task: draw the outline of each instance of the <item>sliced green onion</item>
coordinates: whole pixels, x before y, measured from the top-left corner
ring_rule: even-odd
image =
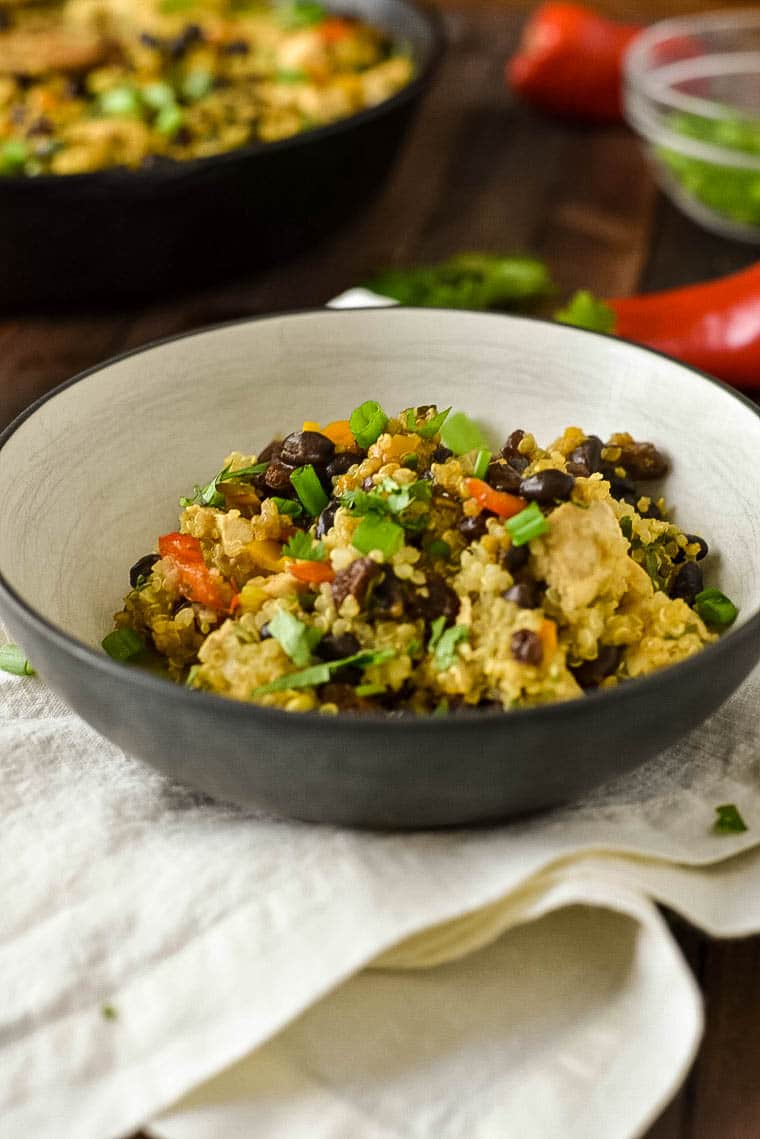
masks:
[[[481,480],[485,479],[492,456],[491,452],[486,449],[481,449],[477,454],[473,469],[473,477]]]
[[[109,633],[101,642],[103,649],[112,659],[123,662],[132,659],[145,649],[145,644],[142,638],[132,628],[124,627]]]
[[[709,588],[702,591],[696,596],[693,607],[702,619],[708,624],[720,628],[727,628],[736,620],[739,610],[719,589]]]
[[[326,560],[327,554],[323,542],[314,542],[310,535],[302,531],[297,531],[282,548],[282,554],[299,560],[322,561]]]
[[[198,69],[189,72],[185,77],[182,83],[181,89],[184,97],[192,102],[200,100],[211,91],[214,85],[214,78],[212,73],[204,69]]]
[[[516,547],[523,546],[535,538],[547,532],[549,528],[548,522],[535,501],[528,507],[507,521],[505,527],[512,537],[512,544]]]
[[[418,652],[419,652],[422,646],[419,640],[414,638],[409,641],[406,647],[406,651],[408,655],[412,656]]]
[[[308,513],[315,517],[328,505],[329,499],[322,486],[315,470],[311,463],[293,470],[290,480],[302,504]]]
[[[404,532],[403,527],[389,519],[373,514],[367,514],[354,532],[352,540],[354,547],[364,554],[368,554],[378,549],[386,560],[392,557],[404,544]]]
[[[430,557],[448,558],[451,553],[451,547],[444,539],[436,539],[426,547],[426,551]]]
[[[351,430],[358,445],[365,449],[375,442],[383,432],[388,422],[388,418],[380,405],[376,401],[368,400],[352,411],[349,422]]]
[[[293,29],[308,27],[323,22],[327,14],[325,8],[315,0],[295,0],[295,2],[284,5],[278,5],[275,10],[278,21],[284,28]]]
[[[365,697],[377,695],[387,692],[387,686],[379,683],[369,683],[360,685],[355,688],[356,695],[360,697]]]
[[[163,82],[154,82],[143,87],[140,91],[140,95],[143,101],[151,110],[159,111],[166,106],[174,104],[176,100],[174,89],[169,83]]]
[[[419,462],[419,457],[414,452],[410,452],[402,457],[402,465],[413,470],[417,469]]]
[[[464,625],[454,625],[443,632],[435,647],[433,658],[433,667],[440,672],[453,666],[459,657],[455,647],[461,642],[469,639],[469,627]]]
[[[112,88],[101,93],[98,100],[98,108],[101,114],[115,117],[128,116],[132,117],[139,116],[141,108],[140,99],[136,90],[129,86],[123,85]]]
[[[272,637],[276,639],[287,654],[296,665],[303,666],[308,664],[311,658],[313,650],[322,638],[321,632],[308,626],[284,608],[280,608],[275,615],[268,623],[268,630]]]
[[[449,710],[449,704],[448,699],[444,697],[440,700],[431,714],[433,716],[439,717],[447,714]]]
[[[184,115],[182,109],[175,104],[168,104],[160,110],[156,117],[154,125],[156,130],[161,134],[167,136],[172,136],[178,131],[182,124]]]
[[[302,513],[302,508],[301,504],[291,499],[287,499],[276,496],[272,496],[270,499],[277,507],[279,514],[296,517]]]
[[[462,412],[457,412],[449,414],[440,432],[441,442],[456,455],[461,455],[473,450],[485,449],[488,443],[480,427]]]
[[[713,825],[713,832],[721,834],[742,833],[748,830],[748,828],[737,808],[734,804],[726,804],[715,807],[716,819]]]
[[[20,139],[9,139],[0,146],[0,171],[4,174],[13,174],[21,171],[30,157],[29,150],[25,142]]]
[[[346,666],[352,665],[363,668],[384,663],[394,658],[397,653],[393,648],[384,650],[364,650],[345,658],[335,661],[326,662],[303,669],[299,671],[281,676],[265,685],[256,688],[252,693],[253,697],[277,691],[320,685],[328,682],[334,672]]]
[[[35,672],[22,648],[15,644],[9,643],[0,646],[0,670],[19,676],[34,676]]]

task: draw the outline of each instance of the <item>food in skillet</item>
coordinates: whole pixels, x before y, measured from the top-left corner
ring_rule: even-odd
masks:
[[[572,426],[545,449],[523,430],[514,430],[499,453],[492,454],[477,425],[460,413],[439,412],[434,406],[410,408],[390,420],[377,402],[367,401],[345,421],[305,425],[255,456],[233,452],[215,478],[183,502],[179,531],[159,537],[157,552],[142,557],[130,570],[131,590],[103,646],[116,659],[146,658],[148,647],[162,659],[173,679],[236,699],[295,710],[431,713],[449,709],[518,707],[571,698],[644,675],[697,653],[736,618],[737,610],[717,589],[705,589],[700,564],[708,545],[666,519],[664,504],[637,484],[664,475],[667,463],[655,447],[621,432],[605,442]]]
[[[209,157],[254,141],[272,142],[338,120],[387,99],[412,79],[413,63],[383,32],[361,21],[329,14],[316,0],[251,0],[68,0],[64,3],[36,5],[0,4],[0,174],[81,174],[113,166],[138,168],[164,161]]]

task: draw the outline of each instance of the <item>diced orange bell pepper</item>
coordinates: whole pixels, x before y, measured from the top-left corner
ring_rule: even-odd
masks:
[[[355,438],[351,430],[349,421],[344,420],[330,422],[326,427],[322,429],[322,433],[337,445],[343,446],[349,449],[354,448],[356,444]]]
[[[551,657],[556,651],[558,642],[557,625],[553,620],[548,619],[544,619],[539,629],[539,636],[542,642],[544,653],[544,657]]]
[[[326,20],[318,27],[318,32],[323,41],[330,43],[337,42],[346,38],[351,33],[351,25],[347,20],[338,17]]]
[[[503,518],[510,518],[519,513],[528,506],[527,501],[521,497],[495,490],[482,480],[474,478],[466,478],[465,484],[468,495],[474,499],[481,507]]]
[[[299,581],[313,584],[333,581],[336,573],[328,563],[309,560],[295,560],[288,563],[288,572]]]
[[[175,564],[179,574],[181,593],[191,601],[221,611],[228,608],[228,602],[224,595],[223,580],[217,571],[212,571],[206,566],[200,541],[191,535],[175,532],[159,537],[159,551],[162,557],[171,559]]]

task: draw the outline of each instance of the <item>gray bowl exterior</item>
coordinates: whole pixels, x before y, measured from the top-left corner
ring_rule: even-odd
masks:
[[[313,312],[242,322],[182,337],[123,356],[63,385],[19,417],[0,437],[0,475],[8,480],[0,518],[0,615],[46,681],[101,734],[173,779],[224,800],[310,821],[385,828],[429,827],[493,822],[560,805],[654,756],[696,727],[730,695],[760,658],[760,493],[753,475],[760,411],[729,389],[660,356],[611,338],[524,318],[399,308],[345,312]],[[673,480],[693,510],[711,502],[702,522],[721,512],[707,536],[725,556],[720,578],[744,608],[735,628],[695,657],[642,679],[579,699],[525,710],[425,717],[326,716],[288,713],[196,692],[112,661],[95,647],[120,597],[130,554],[142,554],[171,515],[174,493],[222,456],[239,431],[277,429],[293,412],[322,411],[333,419],[352,395],[367,399],[383,385],[393,402],[445,394],[495,424],[506,391],[534,409],[533,415],[560,430],[568,411],[633,428],[625,415],[681,444]],[[167,414],[175,414],[177,384],[203,397],[216,366],[226,397],[205,426],[192,399],[187,401],[187,433],[159,455]],[[119,462],[139,472],[150,518],[135,509],[134,488],[114,460],[136,407],[148,408],[147,428]],[[732,471],[703,465],[703,449],[720,427],[738,439]],[[256,419],[260,394],[284,371],[290,378]],[[106,540],[107,560],[94,557],[105,529],[122,540]],[[483,386],[461,391],[463,368]],[[604,380],[589,396],[587,378]],[[85,561],[88,593],[80,594]]]
[[[168,776],[218,798],[309,821],[375,828],[414,828],[494,822],[571,802],[592,788],[644,762],[685,735],[718,708],[748,674],[760,656],[760,630],[754,621],[684,664],[619,689],[547,707],[510,713],[478,713],[442,719],[398,720],[307,716],[262,710],[212,696],[195,694],[127,668],[115,669],[36,619],[7,589],[0,588],[0,610],[14,638],[23,644],[46,681],[98,732]]]
[[[42,303],[60,305],[84,299],[127,299],[162,294],[261,268],[291,256],[330,233],[365,207],[383,186],[421,96],[430,82],[443,45],[440,16],[413,5],[412,0],[346,0],[340,10],[367,18],[407,45],[417,65],[417,78],[386,102],[328,126],[274,143],[247,146],[212,158],[163,165],[135,172],[117,169],[67,177],[0,178],[0,307],[15,309]]]

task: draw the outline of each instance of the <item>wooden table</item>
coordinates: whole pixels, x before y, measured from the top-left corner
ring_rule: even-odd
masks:
[[[513,48],[521,17],[517,12],[475,8],[448,12],[450,53],[391,182],[359,222],[285,267],[225,286],[133,310],[76,312],[65,315],[34,313],[0,321],[0,425],[62,379],[113,354],[167,334],[242,315],[318,304],[384,265],[422,262],[465,249],[525,250],[546,258],[563,294],[585,286],[603,296],[681,284],[731,271],[752,261],[752,250],[706,234],[681,217],[658,195],[635,140],[623,127],[590,131],[549,121],[513,104],[502,84],[503,61]],[[648,1134],[647,1139],[757,1139],[760,1134],[760,939],[715,943],[674,921],[675,933],[705,993],[708,1028],[699,1057],[684,1089]]]

